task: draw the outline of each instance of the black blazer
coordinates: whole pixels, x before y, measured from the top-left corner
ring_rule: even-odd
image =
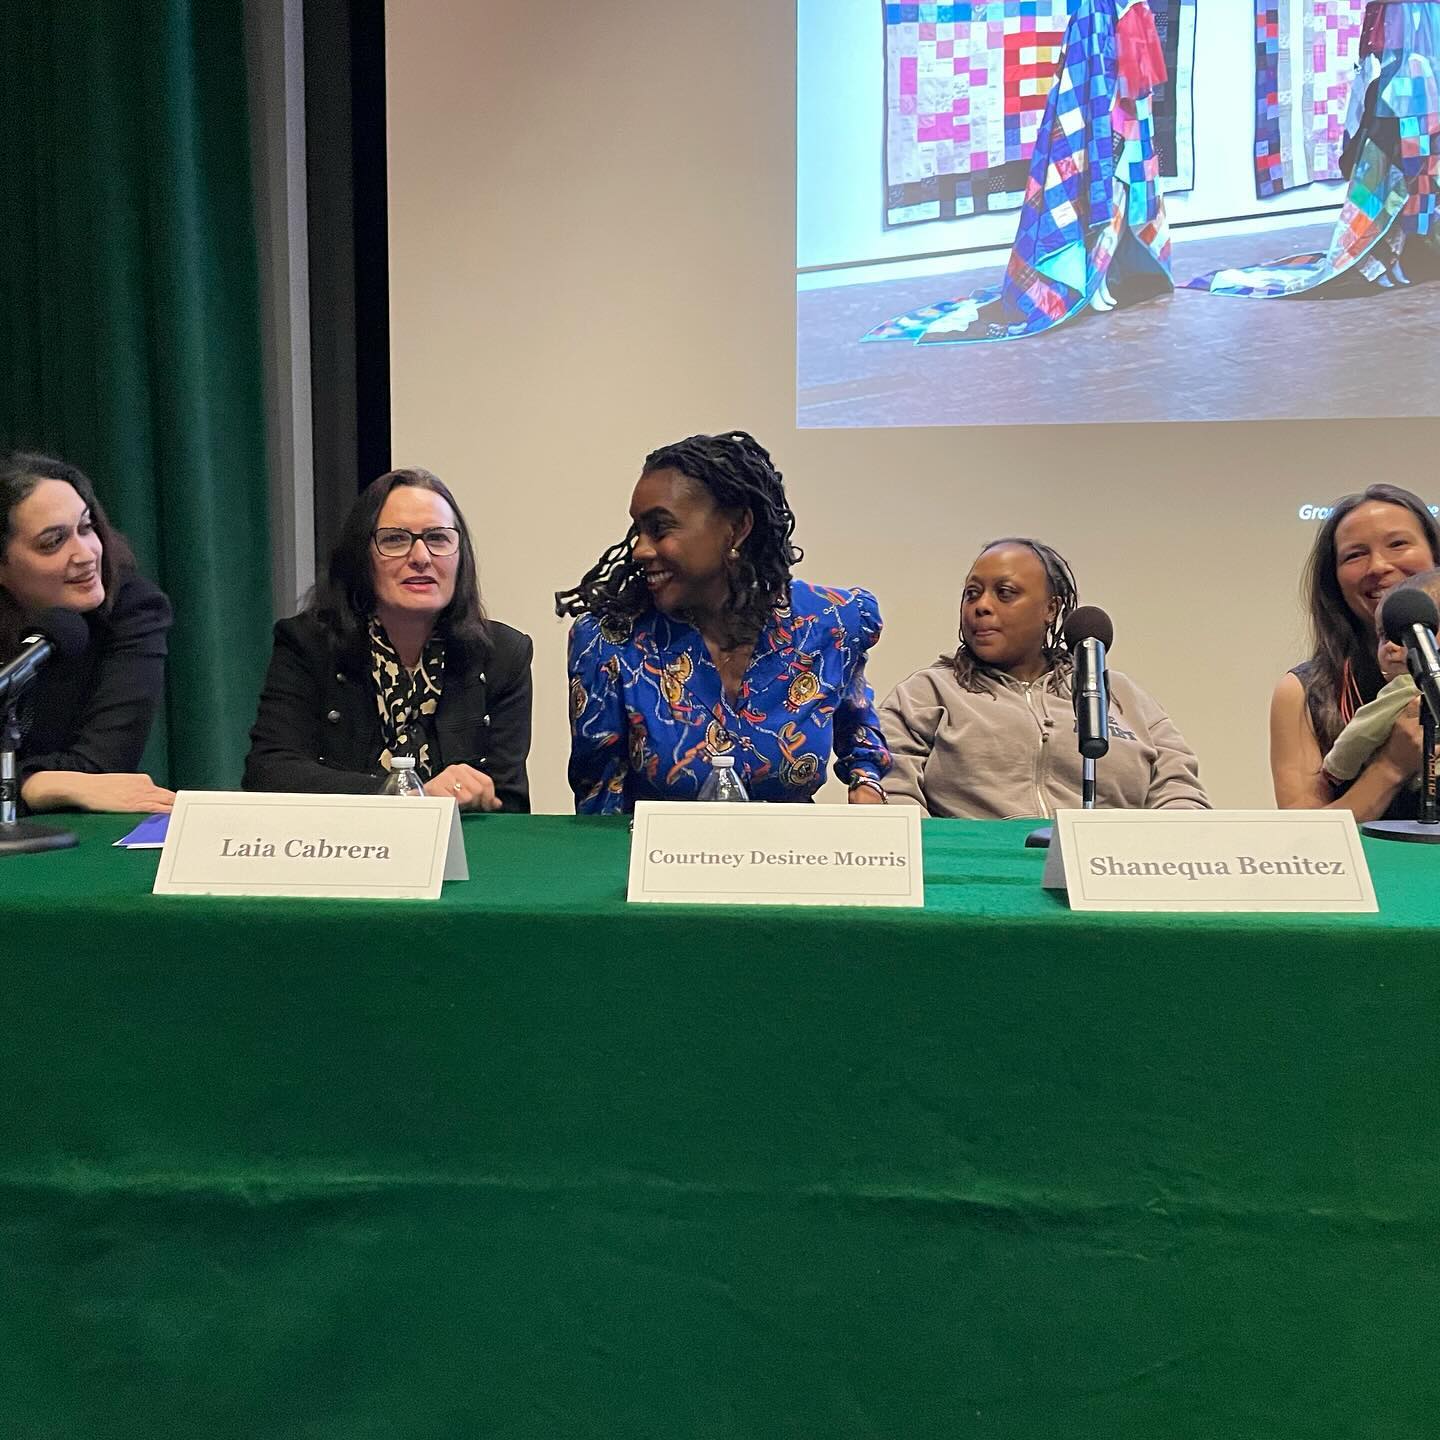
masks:
[[[173,615],[167,598],[152,582],[133,572],[123,576],[115,588],[113,605],[84,614],[90,638],[88,647],[79,657],[52,660],[20,704],[22,738],[19,754],[20,782],[39,771],[57,770],[93,773],[127,773],[137,771],[163,691],[168,632]]]
[[[372,676],[368,639],[362,630],[343,650],[320,619],[307,613],[276,623],[272,656],[260,701],[243,779],[244,789],[281,792],[375,793],[388,775],[378,762],[384,743]],[[531,734],[531,662],[534,648],[528,635],[491,620],[487,653],[472,654],[456,640],[447,640],[444,686],[432,727],[436,743],[431,766],[436,773],[450,764],[468,764],[490,776],[505,811],[530,811],[526,766]]]

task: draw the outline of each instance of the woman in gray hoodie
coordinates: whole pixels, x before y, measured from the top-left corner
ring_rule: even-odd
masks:
[[[1052,547],[1029,539],[1005,538],[986,545],[970,569],[963,590],[959,649],[898,684],[880,707],[880,719],[894,762],[883,783],[890,800],[920,805],[932,816],[975,818],[1049,817],[1058,809],[1081,805],[1081,764],[1075,732],[1071,658],[1059,641],[1065,620],[1076,604],[1077,588],[1069,565]],[[1101,808],[1209,808],[1195,756],[1163,709],[1120,672],[1109,671],[1109,752],[1097,765],[1096,805]]]

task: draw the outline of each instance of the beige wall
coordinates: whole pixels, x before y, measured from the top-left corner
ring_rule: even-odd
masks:
[[[873,588],[888,624],[870,671],[878,694],[953,642],[962,573],[981,540],[1012,531],[1056,543],[1075,564],[1084,601],[1109,609],[1118,631],[1113,662],[1165,702],[1202,758],[1202,772],[1219,804],[1270,804],[1264,718],[1273,681],[1299,654],[1298,571],[1314,530],[1294,518],[1301,501],[1324,501],[1363,480],[1405,476],[1434,440],[1431,422],[797,431],[794,424],[794,10],[779,0],[677,0],[535,6],[515,0],[391,0],[387,12],[394,461],[429,466],[451,483],[475,526],[490,610],[535,637],[535,739],[530,776],[537,810],[567,810],[564,631],[550,600],[625,530],[629,491],[648,448],[696,431],[746,427],[768,444],[786,476],[810,579]]]

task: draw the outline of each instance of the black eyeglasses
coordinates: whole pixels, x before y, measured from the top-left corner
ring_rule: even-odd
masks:
[[[380,555],[389,558],[397,558],[408,556],[417,540],[422,542],[432,557],[443,558],[456,554],[459,544],[459,531],[452,527],[430,527],[420,533],[397,527],[384,527],[374,531],[372,537],[375,548]]]

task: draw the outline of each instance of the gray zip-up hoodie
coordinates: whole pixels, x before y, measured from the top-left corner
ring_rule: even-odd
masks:
[[[973,818],[1049,817],[1059,808],[1081,807],[1081,769],[1069,676],[1049,674],[1027,684],[991,669],[976,671],[976,691],[962,688],[950,663],[944,658],[898,684],[878,709],[894,765],[882,782],[890,800],[921,805],[931,816]],[[1109,753],[1096,762],[1096,803],[1099,808],[1210,808],[1199,779],[1197,759],[1162,708],[1120,672],[1110,670]]]

